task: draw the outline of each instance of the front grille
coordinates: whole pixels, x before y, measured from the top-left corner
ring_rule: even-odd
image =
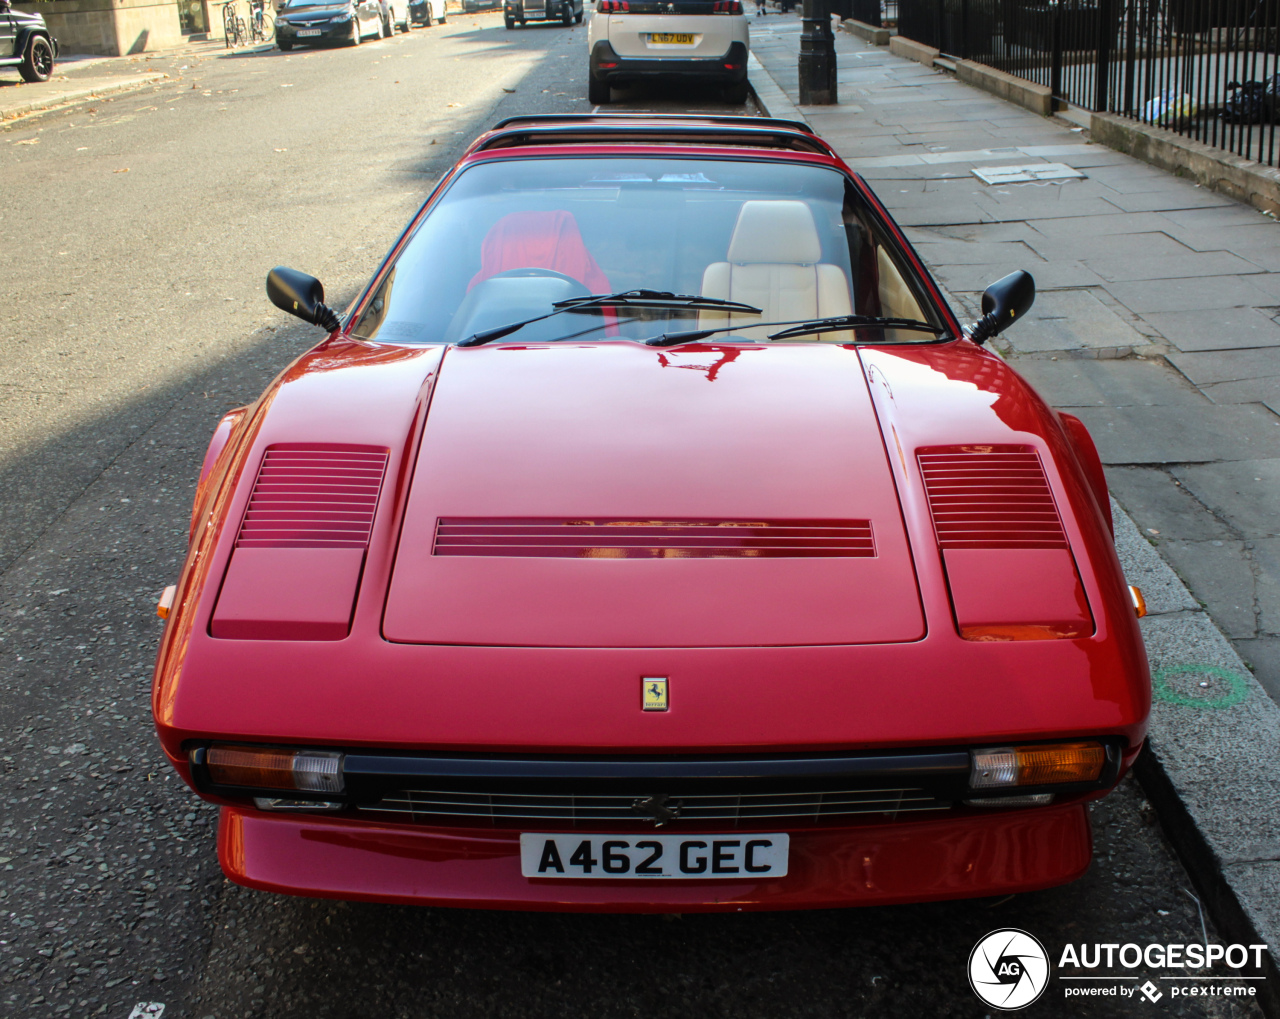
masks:
[[[569,519],[565,518],[440,518],[438,522],[432,554],[439,556],[506,556],[604,559],[645,558],[874,557],[876,550],[869,520],[715,520],[687,521],[626,518]]]
[[[474,822],[497,825],[537,822],[575,826],[602,823],[653,825],[656,814],[670,824],[709,824],[729,826],[782,822],[796,824],[828,822],[859,815],[876,815],[879,819],[892,820],[902,813],[945,810],[953,805],[919,788],[883,788],[735,793],[696,793],[658,797],[617,793],[581,793],[445,790],[400,790],[388,793],[378,803],[360,806],[359,810],[408,816],[413,822],[442,824]],[[667,819],[662,808],[674,815]],[[657,800],[658,810],[649,805]]]

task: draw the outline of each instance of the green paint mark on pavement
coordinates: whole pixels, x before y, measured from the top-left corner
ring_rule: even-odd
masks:
[[[1233,672],[1213,665],[1192,663],[1192,664],[1170,666],[1156,671],[1152,677],[1153,696],[1163,701],[1180,706],[1213,709],[1226,709],[1246,699],[1249,694],[1248,684],[1244,678]],[[1230,688],[1227,693],[1214,697],[1195,697],[1179,693],[1170,686],[1168,680],[1172,677],[1196,674],[1210,676],[1223,681]]]

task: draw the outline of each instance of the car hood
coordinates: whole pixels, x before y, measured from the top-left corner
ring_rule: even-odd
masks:
[[[383,636],[392,642],[497,646],[646,647],[830,645],[914,641],[926,631],[916,577],[883,440],[856,351],[836,345],[821,348],[688,346],[661,352],[626,343],[449,349],[435,386],[403,520],[383,618]]]
[[[46,23],[42,14],[25,12],[11,8],[7,13],[14,23],[14,29],[21,29],[35,27],[46,28]]]

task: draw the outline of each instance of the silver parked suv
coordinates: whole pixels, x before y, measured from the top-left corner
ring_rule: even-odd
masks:
[[[609,103],[611,86],[658,79],[689,79],[720,83],[726,102],[739,104],[747,100],[747,59],[749,47],[749,23],[738,0],[600,0],[589,23],[589,100],[594,104]]]

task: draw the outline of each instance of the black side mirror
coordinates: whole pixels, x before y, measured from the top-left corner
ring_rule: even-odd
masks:
[[[340,323],[336,314],[323,303],[324,291],[322,283],[313,276],[282,266],[277,266],[270,271],[266,280],[267,293],[272,303],[279,308],[307,322],[331,332],[339,327]]]
[[[1033,277],[1020,269],[993,283],[983,292],[981,305],[984,316],[967,329],[968,337],[974,342],[980,344],[998,334],[1022,316],[1032,307],[1035,297],[1035,285]]]

